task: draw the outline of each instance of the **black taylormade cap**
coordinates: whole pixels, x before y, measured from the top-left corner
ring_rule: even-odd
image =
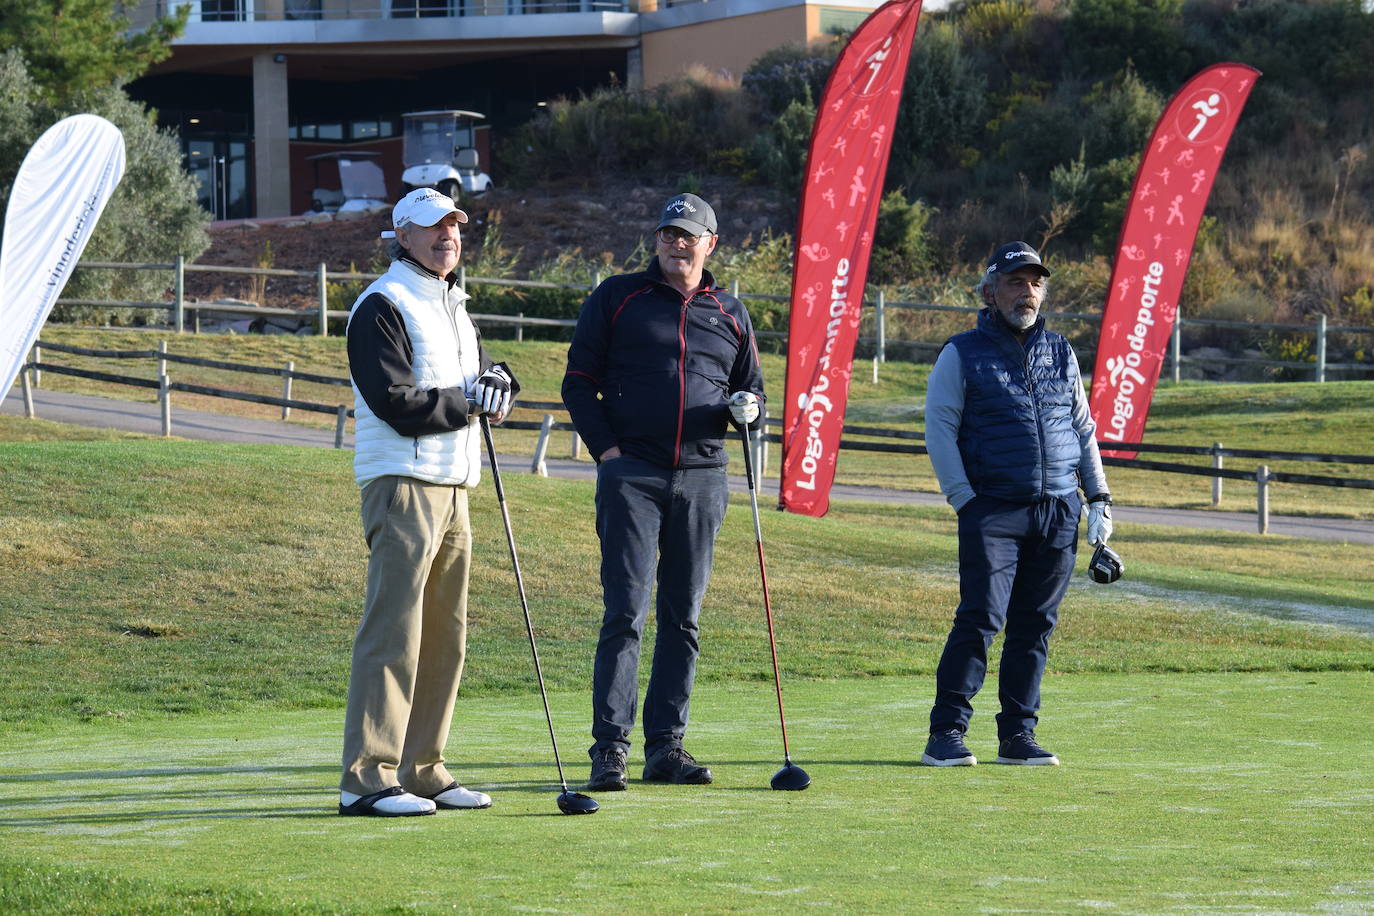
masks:
[[[665,205],[655,231],[668,226],[676,226],[694,235],[717,234],[717,221],[713,210],[708,203],[696,195],[689,193],[682,193],[671,198]]]
[[[1050,272],[1043,264],[1039,255],[1033,247],[1023,241],[1014,241],[1000,246],[989,260],[987,267],[987,273],[1007,274],[1023,267],[1034,267],[1045,276],[1049,276]]]

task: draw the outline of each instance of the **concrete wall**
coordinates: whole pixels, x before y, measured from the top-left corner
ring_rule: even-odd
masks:
[[[675,78],[694,65],[702,65],[712,71],[726,71],[738,78],[765,49],[792,42],[805,42],[808,38],[807,6],[798,5],[736,17],[687,24],[644,33],[641,38],[643,85],[651,87]]]

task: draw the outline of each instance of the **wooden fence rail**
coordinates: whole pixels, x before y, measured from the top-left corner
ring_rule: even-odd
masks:
[[[170,435],[170,392],[177,391],[283,407],[283,415],[289,408],[337,415],[335,448],[342,448],[346,418],[354,414],[346,404],[331,405],[170,380],[161,367],[170,362],[252,374],[271,375],[329,385],[350,386],[350,379],[294,371],[293,364],[278,368],[192,357],[167,352],[164,340],[156,350],[101,350],[39,341],[21,371],[27,417],[34,417],[31,391],[44,371],[131,386],[158,389],[162,407],[164,435]],[[1102,457],[1105,465],[1213,478],[1213,505],[1220,504],[1220,480],[1229,479],[1257,482],[1257,514],[1260,533],[1268,533],[1268,484],[1274,482],[1374,490],[1374,480],[1367,479],[1270,471],[1265,464],[1251,472],[1225,468],[1220,464],[1223,456],[1255,459],[1374,465],[1374,455],[1288,452],[1227,448],[1216,442],[1211,447],[1125,442],[1100,444],[1104,451],[1117,450],[1211,456],[1215,462],[1211,468],[1148,460]],[[160,378],[155,380],[58,365],[42,361],[39,355],[42,349],[108,359],[158,359]],[[915,430],[846,425],[839,445],[842,450],[928,455],[925,445],[864,441],[853,436],[924,441],[924,433]],[[572,432],[572,456],[578,455],[579,441],[572,423],[555,421],[552,413],[547,413],[541,422],[506,420],[504,428],[540,431],[531,470],[542,473],[550,431]],[[781,428],[781,419],[766,416],[760,430],[752,437],[760,476],[766,472],[766,445],[783,442],[781,434],[766,432],[767,427]],[[519,405],[522,409],[567,412],[562,402],[526,401]]]
[[[1374,335],[1374,326],[1328,326],[1325,315],[1317,315],[1314,324],[1249,323],[1215,319],[1179,319],[1174,323],[1167,360],[1174,381],[1180,380],[1182,364],[1259,365],[1269,367],[1312,370],[1314,381],[1325,382],[1327,371],[1374,372],[1374,363],[1331,363],[1327,361],[1327,339],[1330,334]],[[269,268],[190,264],[180,255],[174,263],[80,262],[77,268],[173,271],[174,301],[159,303],[112,300],[59,299],[58,304],[88,305],[169,311],[177,334],[185,330],[185,313],[190,310],[197,330],[202,310],[260,316],[302,316],[302,310],[185,301],[184,278],[186,271],[272,277],[311,277],[316,278],[318,306],[313,315],[318,335],[329,335],[329,321],[347,319],[348,311],[329,308],[329,280],[375,280],[381,274],[352,271],[329,271],[323,261],[312,269]],[[1283,330],[1312,334],[1314,358],[1311,362],[1244,357],[1215,357],[1203,359],[1182,355],[1180,344],[1183,326]],[[889,346],[930,352],[940,350],[941,342],[887,339],[885,313],[889,308],[925,311],[976,313],[977,307],[889,301],[883,289],[875,289],[861,300],[862,307],[873,309],[875,334],[860,336],[859,341],[874,346],[873,375],[877,379],[880,364],[886,361]],[[595,273],[590,284],[467,276],[465,268],[458,268],[460,286],[483,285],[504,288],[525,288],[590,290],[598,286],[603,276]],[[522,327],[572,327],[576,320],[473,313],[474,320],[491,325]],[[1048,318],[1100,324],[1101,314],[1044,310]],[[737,281],[730,286],[732,294],[745,300],[787,301],[789,296],[743,291]],[[758,338],[786,339],[785,331],[756,331]],[[1093,348],[1079,347],[1080,361],[1093,362]]]

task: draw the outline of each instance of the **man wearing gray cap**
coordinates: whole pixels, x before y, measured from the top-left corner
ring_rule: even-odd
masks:
[[[936,674],[936,697],[930,716],[930,736],[920,762],[934,766],[974,765],[977,761],[963,741],[972,713],[972,698],[980,690],[987,670],[987,650],[999,630],[1006,628],[999,673],[998,764],[1058,765],[1059,760],[1036,741],[1041,678],[1047,661],[1048,643],[1075,561],[1082,490],[1089,502],[1088,542],[1105,543],[1112,530],[1109,495],[1076,358],[1067,339],[1046,329],[1040,313],[1050,273],[1032,246],[1020,241],[1004,244],[991,257],[978,289],[985,304],[974,328],[948,339],[929,376],[925,416],[926,445],[943,493],[958,515],[960,601]]]
[[[713,775],[683,748],[698,649],[698,618],[712,563],[714,543],[728,502],[725,441],[729,421],[748,427],[759,424],[763,382],[750,316],[742,304],[717,283],[704,264],[717,245],[717,220],[711,205],[696,195],[684,192],[668,200],[655,227],[655,257],[646,270],[606,279],[584,302],[570,348],[562,395],[573,422],[597,462],[596,529],[601,543],[604,614],[594,663],[591,790],[625,789],[627,756],[636,715],[641,634],[655,584],[657,630],[651,674],[644,698],[645,780],[681,784],[710,784]]]
[[[393,207],[391,268],[360,295],[348,318],[347,347],[356,405],[355,477],[361,488],[362,520],[369,558],[365,612],[355,638],[346,717],[339,813],[346,815],[403,816],[433,814],[438,809],[489,808],[490,796],[460,786],[447,771],[443,755],[465,657],[467,593],[471,543],[466,491],[480,479],[478,415],[501,421],[520,387],[506,366],[489,360],[463,304],[467,298],[454,273],[462,250],[458,226],[469,220],[451,199],[430,187],[408,193]]]

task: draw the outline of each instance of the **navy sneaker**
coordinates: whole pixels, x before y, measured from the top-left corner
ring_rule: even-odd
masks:
[[[920,760],[921,764],[931,766],[972,766],[977,764],[976,758],[964,744],[964,733],[957,729],[949,729],[932,733]]]
[[[999,754],[995,762],[1001,764],[1024,765],[1059,765],[1060,761],[1056,756],[1039,745],[1033,732],[1022,732],[1001,740],[999,747]]]
[[[627,757],[626,752],[618,748],[603,748],[594,752],[590,778],[584,787],[590,791],[623,791],[627,785],[626,769]]]
[[[713,776],[709,768],[699,765],[692,756],[681,747],[674,745],[654,753],[646,762],[642,776],[645,781],[679,784],[703,785],[712,783]]]

